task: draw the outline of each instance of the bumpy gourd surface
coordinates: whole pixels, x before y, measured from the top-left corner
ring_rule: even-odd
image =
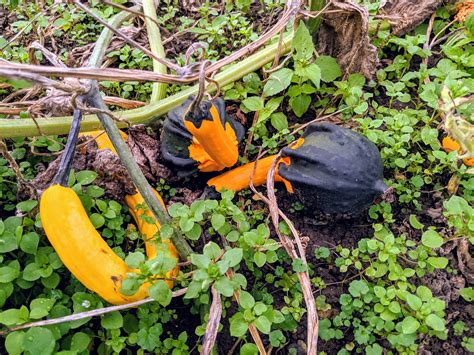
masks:
[[[308,208],[326,213],[360,213],[372,203],[375,197],[384,192],[388,188],[383,181],[383,164],[376,146],[371,142],[361,135],[349,129],[327,123],[309,125],[303,135],[304,143],[297,149],[283,148],[283,156],[291,159],[291,165],[280,165],[279,174],[290,182],[301,201]]]

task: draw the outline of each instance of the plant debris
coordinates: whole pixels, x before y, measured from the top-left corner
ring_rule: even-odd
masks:
[[[333,1],[328,8],[328,13],[325,13],[321,25],[319,32],[319,51],[323,53],[337,58],[339,64],[346,75],[350,73],[361,72],[366,78],[372,78],[379,63],[376,47],[370,43],[368,33],[368,19],[369,15],[368,10],[364,7],[351,2]]]

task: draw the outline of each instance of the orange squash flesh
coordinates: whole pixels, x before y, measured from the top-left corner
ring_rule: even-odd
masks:
[[[453,139],[447,136],[443,138],[442,142],[442,146],[444,150],[448,153],[452,151],[457,151],[459,154],[461,148],[460,144]],[[465,158],[467,159],[463,159],[463,163],[467,166],[474,166],[474,158]]]
[[[196,127],[194,123],[184,119],[185,128],[191,133],[198,143],[216,165],[218,167],[222,167],[219,171],[226,167],[232,167],[238,162],[238,143],[235,133],[230,124],[226,123],[225,128],[223,127],[216,107],[212,105],[209,111],[211,115],[211,120],[206,119],[202,120],[200,127]],[[202,160],[202,152],[198,148],[191,145],[189,150],[191,158],[201,163],[205,163]]]
[[[226,172],[209,180],[207,184],[214,187],[218,191],[227,190],[238,191],[249,188],[253,170],[254,170],[255,162],[251,162]],[[259,160],[252,179],[254,187],[262,185],[266,182],[267,175],[276,156],[275,154]],[[288,192],[293,193],[293,189],[291,183],[287,180],[281,177],[278,173],[278,166],[277,166],[274,177],[274,181],[279,182],[283,182]],[[280,163],[287,165],[291,165],[291,158],[285,157],[280,159]],[[305,139],[301,138],[292,146],[292,149],[296,149],[303,144],[304,140]]]

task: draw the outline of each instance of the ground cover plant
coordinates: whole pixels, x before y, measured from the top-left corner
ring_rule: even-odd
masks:
[[[473,77],[474,1],[422,1],[414,8],[409,1],[229,1],[143,1],[140,6],[123,0],[78,2],[0,0],[0,352],[11,354],[100,354],[277,353],[360,354],[470,353],[474,351],[473,309],[474,176]],[[178,173],[160,149],[165,114],[197,91],[207,75],[206,100],[216,94],[225,101],[227,115],[246,129],[238,150],[237,166],[279,153],[283,147],[298,143],[309,123],[324,122],[355,130],[377,146],[384,166],[384,182],[389,188],[365,210],[330,215],[317,213],[270,172],[268,184],[235,192],[210,190],[206,181],[220,173],[197,169],[191,174]],[[102,285],[90,291],[97,274],[108,271],[80,255],[93,255],[80,232],[66,235],[84,250],[68,252],[70,262],[78,265],[84,278],[75,277],[60,248],[54,247],[45,225],[67,225],[60,215],[42,222],[41,195],[48,189],[65,154],[73,111],[83,113],[82,130],[64,186],[77,196],[87,218],[126,273],[112,296],[129,300],[111,306]],[[144,193],[149,183],[163,199],[166,210],[153,195]],[[104,22],[120,30],[106,40]],[[178,259],[165,240],[171,240],[182,258]],[[118,125],[128,135],[124,140],[116,130]],[[97,132],[104,125],[109,136]],[[143,199],[130,201],[138,192]],[[258,43],[269,32],[267,43]]]

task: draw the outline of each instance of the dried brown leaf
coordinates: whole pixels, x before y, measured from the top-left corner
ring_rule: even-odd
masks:
[[[365,7],[348,1],[333,1],[329,6],[327,11],[324,15],[319,32],[319,52],[335,57],[346,75],[355,72],[359,72],[368,78],[372,78],[379,62],[376,47],[370,43],[368,33],[368,20],[369,16],[368,11]]]
[[[417,1],[409,0],[389,0],[383,7],[381,13],[386,15],[390,18],[390,22],[392,27],[392,33],[398,36],[404,35],[405,34],[412,30],[430,16],[443,2],[443,0],[421,0]]]

